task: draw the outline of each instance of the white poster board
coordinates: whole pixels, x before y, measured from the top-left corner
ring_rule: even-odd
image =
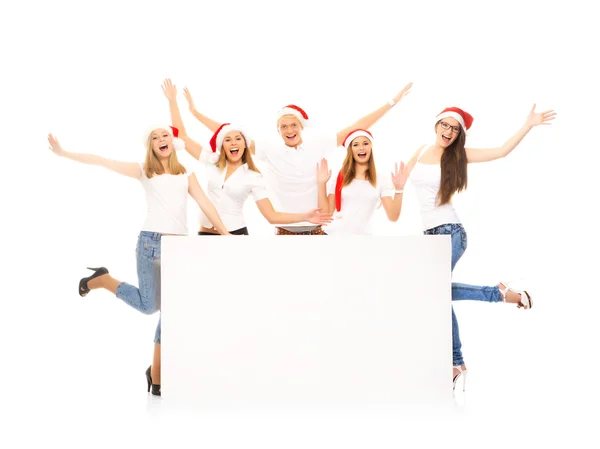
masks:
[[[183,237],[168,236],[162,239],[162,399],[208,405],[332,403],[396,403],[409,400],[446,400],[452,398],[450,237],[446,236],[195,236]]]

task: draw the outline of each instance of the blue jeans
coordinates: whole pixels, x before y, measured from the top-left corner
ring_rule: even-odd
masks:
[[[116,296],[137,310],[145,314],[152,314],[160,310],[161,300],[161,287],[160,283],[161,277],[161,251],[160,247],[161,237],[160,233],[145,231],[141,231],[138,237],[136,252],[138,279],[139,288],[125,282],[120,283],[116,291]],[[153,341],[160,344],[160,318]]]
[[[456,264],[465,251],[467,246],[467,234],[461,223],[452,223],[450,224],[444,224],[424,231],[424,235],[451,235],[452,256],[451,265],[452,271]],[[477,286],[459,283],[452,283],[452,300],[473,300],[489,302],[498,302],[502,301],[498,286]],[[452,332],[453,354],[453,365],[458,366],[464,364],[462,353],[462,348],[456,316],[452,307]]]

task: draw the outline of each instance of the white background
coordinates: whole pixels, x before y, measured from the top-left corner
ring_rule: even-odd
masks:
[[[588,2],[340,2],[125,2],[22,2],[3,5],[0,32],[2,47],[2,142],[6,157],[2,177],[2,311],[0,315],[2,439],[12,447],[55,442],[65,446],[185,446],[199,440],[210,447],[389,447],[408,442],[413,446],[434,442],[457,447],[491,445],[520,447],[553,441],[586,448],[599,438],[590,426],[596,423],[598,398],[598,318],[596,205],[598,201],[598,116],[597,21]],[[384,103],[410,80],[414,91],[375,126],[377,165],[408,158],[417,146],[432,139],[432,117],[449,104],[463,107],[476,117],[467,145],[474,147],[500,145],[520,127],[534,101],[541,110],[552,108],[560,114],[553,125],[535,128],[511,155],[502,160],[469,168],[469,190],[454,201],[468,232],[469,248],[455,269],[454,280],[478,284],[495,284],[503,278],[526,278],[534,297],[535,307],[527,312],[503,304],[455,303],[468,370],[467,398],[455,409],[438,413],[426,407],[401,413],[376,409],[200,412],[196,410],[170,410],[146,395],[143,372],[151,360],[153,332],[158,316],[145,317],[104,292],[94,292],[83,301],[74,291],[87,266],[106,265],[120,279],[136,282],[134,244],[145,214],[144,193],[136,181],[56,157],[47,149],[46,134],[53,131],[67,149],[131,161],[143,160],[142,135],[148,124],[169,119],[167,105],[159,86],[166,76],[191,89],[199,109],[219,121],[239,121],[274,132],[273,113],[284,104],[297,103],[336,132]],[[408,192],[400,222],[388,224],[379,209],[381,234],[420,233],[413,192]],[[249,202],[247,220],[255,235],[272,231]],[[211,136],[184,111],[190,133],[204,143]],[[231,261],[231,277],[256,265]],[[328,273],[315,273],[314,283],[324,282]],[[190,230],[194,230],[196,213],[190,208]]]

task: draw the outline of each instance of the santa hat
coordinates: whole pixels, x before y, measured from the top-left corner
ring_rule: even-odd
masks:
[[[465,133],[470,128],[472,124],[474,119],[470,114],[463,110],[459,108],[455,107],[450,107],[445,109],[436,117],[436,121],[439,121],[444,118],[451,117],[455,119],[459,122]]]
[[[210,145],[213,153],[220,151],[224,139],[227,134],[232,131],[237,131],[241,133],[244,138],[246,142],[246,146],[249,147],[250,145],[250,139],[247,133],[239,126],[233,125],[230,123],[224,123],[217,129],[213,135],[210,140]]]
[[[373,137],[371,133],[367,130],[363,129],[355,129],[350,132],[345,138],[343,142],[343,146],[347,149],[355,138],[362,136],[367,137],[373,144]]]
[[[151,133],[158,129],[163,129],[171,132],[173,139],[173,146],[176,151],[185,150],[185,144],[183,140],[178,137],[179,132],[178,128],[168,125],[161,124],[157,124],[152,126],[147,129],[145,134],[144,143],[147,143],[149,137]]]
[[[335,202],[336,210],[339,212],[341,209],[341,194],[343,186],[343,182],[344,178],[341,169],[337,177],[335,188]]]
[[[307,123],[305,122],[308,120],[308,116],[304,110],[298,106],[291,104],[284,107],[278,111],[277,116],[277,122],[283,115],[291,115],[295,116],[299,120],[303,127],[305,127]]]
[[[343,142],[343,146],[348,149],[352,141],[356,138],[362,136],[367,137],[373,144],[373,137],[371,133],[367,130],[363,129],[355,129],[349,133],[346,137]],[[338,212],[341,210],[341,196],[343,185],[344,178],[341,169],[336,180],[335,192],[335,196],[336,208]]]

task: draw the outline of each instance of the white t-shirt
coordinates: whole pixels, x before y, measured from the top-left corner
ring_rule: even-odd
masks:
[[[426,146],[421,152],[417,161],[410,175],[409,180],[414,186],[419,206],[423,230],[430,229],[443,224],[454,223],[460,223],[460,220],[451,202],[437,207],[437,195],[440,188],[441,180],[441,168],[440,164],[425,164],[419,161],[423,154],[430,146]]]
[[[386,197],[394,197],[394,187],[389,175],[385,176],[377,173],[377,185],[375,188],[369,181],[355,179],[348,185],[342,188],[342,198],[340,211],[335,210],[332,222],[326,226],[325,232],[329,235],[346,234],[358,235],[371,234],[372,218],[379,204],[381,198]],[[333,177],[333,175],[327,185],[327,195],[334,195],[337,176],[337,171]]]
[[[205,175],[207,182],[208,197],[217,210],[224,225],[228,231],[233,231],[246,226],[243,214],[243,208],[247,199],[251,194],[255,202],[268,197],[264,179],[261,174],[249,169],[246,163],[236,169],[225,181],[227,166],[222,171],[214,164],[218,158],[213,152],[203,150],[199,161],[206,165]],[[202,213],[200,220],[202,226],[209,228],[214,227]]]
[[[271,139],[255,141],[256,147],[256,157],[264,174],[275,211],[291,213],[303,213],[318,208],[318,196],[316,172],[318,162],[324,157],[326,152],[337,148],[337,133],[307,127],[302,132],[303,143],[296,149],[286,145],[276,131]],[[296,226],[315,226],[314,224],[307,222],[293,224]]]
[[[143,163],[141,165],[142,174],[140,181],[146,193],[147,207],[147,215],[142,228],[143,231],[157,232],[163,234],[188,235],[187,222],[188,179],[193,173],[190,169],[184,174],[179,175],[165,174],[155,175],[150,178],[146,176]]]

